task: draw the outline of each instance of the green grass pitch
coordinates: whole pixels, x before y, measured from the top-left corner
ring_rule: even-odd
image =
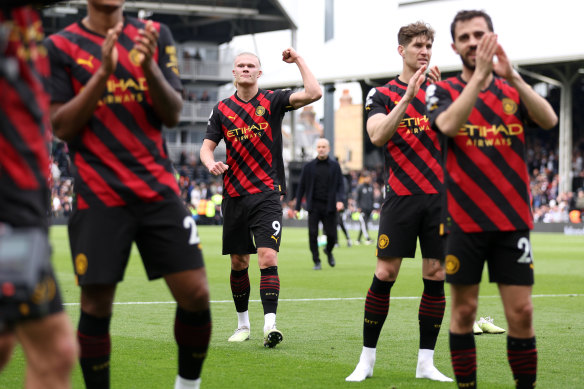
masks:
[[[235,329],[237,321],[229,286],[229,258],[221,255],[221,227],[199,227],[211,292],[213,327],[212,339],[202,376],[202,388],[437,388],[454,388],[456,384],[414,379],[418,345],[417,313],[422,286],[420,260],[405,259],[392,293],[390,311],[379,341],[374,376],[362,383],[347,383],[343,380],[355,367],[361,351],[364,297],[372,279],[375,263],[374,246],[346,247],[344,237],[340,236],[341,246],[334,251],[338,266],[330,268],[323,259],[323,271],[313,271],[308,245],[307,229],[301,228],[284,228],[279,263],[281,289],[277,325],[284,335],[284,342],[272,350],[262,347],[263,314],[259,296],[259,272],[255,255],[251,259],[250,276],[252,291],[250,306],[251,339],[243,344],[228,343],[227,339]],[[538,388],[584,388],[584,238],[557,234],[532,234],[536,279],[534,290],[535,322],[539,355]],[[133,250],[124,282],[119,285],[112,323],[112,388],[172,388],[177,368],[176,353],[172,329],[175,305],[163,281],[148,282],[137,252]],[[478,381],[482,388],[513,388],[512,376],[506,358],[506,335],[483,335],[477,337]],[[60,226],[50,229],[54,252],[53,259],[68,313],[75,327],[79,314],[79,291],[74,281],[65,227]],[[481,288],[478,315],[494,317],[496,325],[506,327],[496,285],[488,283],[486,273]],[[23,386],[24,360],[22,351],[18,348],[11,362],[0,375],[0,388],[19,388]],[[449,303],[447,298],[447,310],[436,349],[435,364],[446,375],[453,377],[448,348]],[[74,388],[84,388],[79,367],[75,367],[73,381]]]

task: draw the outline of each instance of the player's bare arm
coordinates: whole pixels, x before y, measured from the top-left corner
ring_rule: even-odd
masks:
[[[463,69],[463,78],[467,76],[467,83],[459,97],[453,101],[449,107],[436,118],[435,123],[442,133],[450,137],[456,136],[463,125],[467,120],[476,102],[479,92],[492,80],[493,60],[497,46],[497,36],[493,33],[486,33],[480,39],[476,48],[470,50],[471,56],[475,58],[475,70],[473,71],[465,67]]]
[[[141,65],[144,71],[153,105],[154,110],[163,123],[168,127],[174,127],[179,121],[180,114],[182,107],[182,99],[180,95],[168,82],[162,73],[157,63],[152,59],[157,47],[159,34],[152,24],[152,21],[147,21],[144,29],[139,30],[139,36],[136,41],[134,47],[141,55]]]
[[[498,45],[496,53],[498,61],[494,66],[495,72],[501,77],[505,78],[519,93],[522,101],[527,107],[530,118],[543,129],[551,129],[558,123],[558,117],[548,101],[534,91],[530,85],[525,82],[518,72],[514,70],[502,46]]]
[[[301,74],[304,86],[304,90],[293,93],[290,97],[290,103],[295,109],[300,108],[313,102],[319,100],[322,96],[322,90],[316,78],[306,64],[303,58],[292,48],[288,48],[282,52],[282,60],[287,63],[296,63]]]
[[[213,154],[217,145],[218,144],[208,139],[204,139],[200,152],[200,157],[201,161],[207,168],[210,173],[217,176],[222,174],[229,169],[229,165],[226,164],[220,161],[215,161],[214,154]]]
[[[93,75],[79,94],[69,101],[64,103],[51,103],[51,120],[55,135],[62,140],[69,141],[73,139],[85,126],[92,116],[96,108],[99,101],[105,90],[108,78],[114,71],[118,62],[118,52],[115,45],[123,27],[123,23],[119,22],[115,27],[108,30],[102,48],[102,61],[99,69]]]
[[[399,125],[402,120],[408,106],[417,94],[422,84],[425,80],[425,72],[428,66],[423,64],[413,75],[408,82],[408,86],[406,92],[403,97],[387,116],[381,113],[374,115],[367,120],[367,131],[372,143],[377,146],[383,146],[395,133]]]

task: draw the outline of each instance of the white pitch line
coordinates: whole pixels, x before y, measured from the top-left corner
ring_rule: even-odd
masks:
[[[364,297],[349,297],[347,298],[316,298],[308,299],[310,298],[302,299],[279,299],[280,302],[301,302],[324,301],[337,301],[360,300],[364,300]],[[175,301],[162,301],[160,302],[114,302],[114,305],[146,305],[169,304],[175,304]],[[584,294],[549,294],[547,295],[541,294],[532,295],[533,298],[560,297],[583,297]],[[420,296],[406,296],[402,297],[391,297],[391,300],[409,300],[420,299]],[[233,300],[211,300],[210,303],[233,303]],[[479,296],[479,298],[500,298],[499,294],[490,296]],[[78,306],[80,303],[64,303],[65,306]],[[261,300],[248,300],[251,302],[261,302]]]

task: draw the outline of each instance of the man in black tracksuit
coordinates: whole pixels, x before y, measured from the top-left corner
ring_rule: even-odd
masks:
[[[360,230],[355,244],[360,244],[362,235],[365,237],[365,244],[371,244],[372,240],[370,238],[368,230],[368,225],[374,206],[374,194],[373,187],[371,184],[371,177],[369,171],[364,171],[362,174],[362,183],[356,188],[356,199],[358,210],[360,213]]]
[[[300,210],[304,196],[309,217],[308,221],[309,233],[309,245],[313,258],[315,270],[320,270],[321,266],[317,239],[319,224],[322,220],[324,232],[327,237],[327,244],[324,251],[327,256],[328,262],[331,267],[336,264],[332,252],[337,239],[337,212],[342,209],[345,198],[345,194],[342,175],[339,163],[328,156],[330,149],[329,141],[321,137],[317,142],[316,146],[318,154],[316,158],[305,165],[302,170],[296,197],[296,211]]]

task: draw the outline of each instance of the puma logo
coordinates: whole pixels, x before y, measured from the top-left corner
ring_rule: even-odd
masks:
[[[280,238],[277,238],[272,235],[271,238],[275,240],[276,242],[277,243],[278,243],[278,239]]]
[[[79,58],[77,60],[77,64],[81,65],[85,65],[88,67],[93,69],[94,65],[93,65],[92,61],[94,57],[90,55],[89,59],[85,59]]]

